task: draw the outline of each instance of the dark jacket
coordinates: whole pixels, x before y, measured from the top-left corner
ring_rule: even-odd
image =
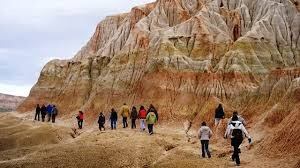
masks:
[[[36,108],[36,113],[40,113],[41,111],[41,109],[38,105]]]
[[[118,120],[118,116],[116,111],[112,112],[111,111],[110,120],[113,121],[117,121]]]
[[[137,119],[138,115],[136,108],[135,110],[134,108],[131,112],[130,118],[133,119]]]
[[[41,109],[41,113],[42,115],[46,115],[47,114],[47,110],[45,106],[42,106]]]
[[[52,110],[52,114],[56,116],[57,114],[58,116],[58,109],[55,107],[53,107]]]
[[[41,113],[42,115],[46,115],[47,114],[47,110],[45,106],[43,105],[41,108]]]
[[[98,120],[98,124],[105,124],[105,116],[104,115],[100,115]]]
[[[215,111],[215,118],[224,118],[225,115],[224,111],[222,107],[218,107]]]

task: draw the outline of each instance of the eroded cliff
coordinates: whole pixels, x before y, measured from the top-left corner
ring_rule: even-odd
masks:
[[[44,67],[38,81],[31,91],[30,95],[18,109],[22,111],[32,109],[36,103],[51,102],[59,105],[63,114],[82,108],[91,111],[107,110],[125,101],[131,104],[146,104],[152,102],[158,104],[161,110],[181,115],[186,106],[199,104],[213,95],[223,101],[229,101],[257,91],[261,83],[270,72],[277,68],[297,68],[300,64],[300,18],[298,1],[282,0],[214,0],[210,1],[198,0],[159,0],[153,3],[135,7],[128,13],[107,17],[99,23],[94,34],[88,43],[70,60],[53,60]]]

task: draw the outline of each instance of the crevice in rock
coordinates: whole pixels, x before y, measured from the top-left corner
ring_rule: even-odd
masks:
[[[233,29],[233,40],[236,41],[240,36],[240,30],[238,25],[235,25]]]
[[[221,1],[220,6],[218,7],[222,8],[224,5],[222,0]]]

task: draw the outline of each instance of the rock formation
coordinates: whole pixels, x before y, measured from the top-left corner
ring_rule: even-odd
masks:
[[[25,98],[25,97],[9,95],[0,93],[0,113],[1,111],[5,112],[9,111],[16,110],[16,109]]]
[[[187,119],[191,120],[211,118],[216,104],[222,102],[226,107],[227,115],[231,114],[232,110],[238,110],[251,122],[258,120],[265,126],[278,131],[283,135],[284,124],[288,123],[289,127],[299,132],[299,119],[300,59],[300,0],[159,0],[155,2],[132,8],[131,12],[107,17],[99,23],[94,34],[88,43],[70,60],[53,60],[45,65],[36,84],[32,89],[29,96],[17,110],[26,111],[33,109],[36,103],[53,103],[57,105],[62,115],[67,115],[82,108],[91,119],[101,111],[108,112],[111,107],[119,107],[123,102],[133,105],[148,105],[153,102],[158,108],[162,119]],[[267,144],[278,140],[276,134],[268,134],[274,141],[264,142]],[[285,145],[285,140],[277,142],[277,149]],[[294,144],[299,144],[299,134],[293,136],[298,140]],[[288,119],[292,119],[293,123],[289,123]]]
[[[157,0],[156,2],[132,8],[131,12],[118,15],[109,16],[99,23],[94,34],[88,43],[71,60],[52,60],[43,69],[38,81],[31,91],[30,95],[19,108],[20,112],[32,109],[36,102],[52,102],[58,104],[63,112],[67,113],[81,108],[91,111],[108,110],[112,105],[116,105],[125,101],[131,104],[149,103],[151,102],[158,103],[162,110],[177,113],[184,110],[187,104],[196,104],[214,95],[222,100],[230,100],[246,93],[256,92],[261,83],[272,70],[278,68],[282,69],[300,67],[300,25],[299,2],[294,0],[165,0]]]

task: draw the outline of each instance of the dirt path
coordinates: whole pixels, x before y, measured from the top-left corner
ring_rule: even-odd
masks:
[[[166,126],[159,126],[155,128],[155,135],[149,136],[146,132],[142,132],[138,129],[135,130],[119,128],[116,130],[108,130],[102,133],[93,126],[84,128],[76,138],[72,138],[71,134],[74,133],[71,128],[70,124],[65,124],[59,120],[57,124],[34,122],[27,116],[16,113],[1,113],[0,116],[1,121],[0,126],[0,167],[158,167],[167,167],[171,168],[182,167],[186,168],[203,167],[235,167],[235,165],[230,159],[230,149],[229,142],[223,139],[216,143],[210,145],[212,153],[212,159],[200,158],[199,151],[199,141],[194,137],[188,143],[183,129]],[[290,167],[291,163],[296,164],[293,159],[289,164],[282,160],[263,157],[258,153],[255,152],[259,145],[249,149],[243,144],[241,158],[241,167]],[[190,131],[195,133],[195,130]]]

